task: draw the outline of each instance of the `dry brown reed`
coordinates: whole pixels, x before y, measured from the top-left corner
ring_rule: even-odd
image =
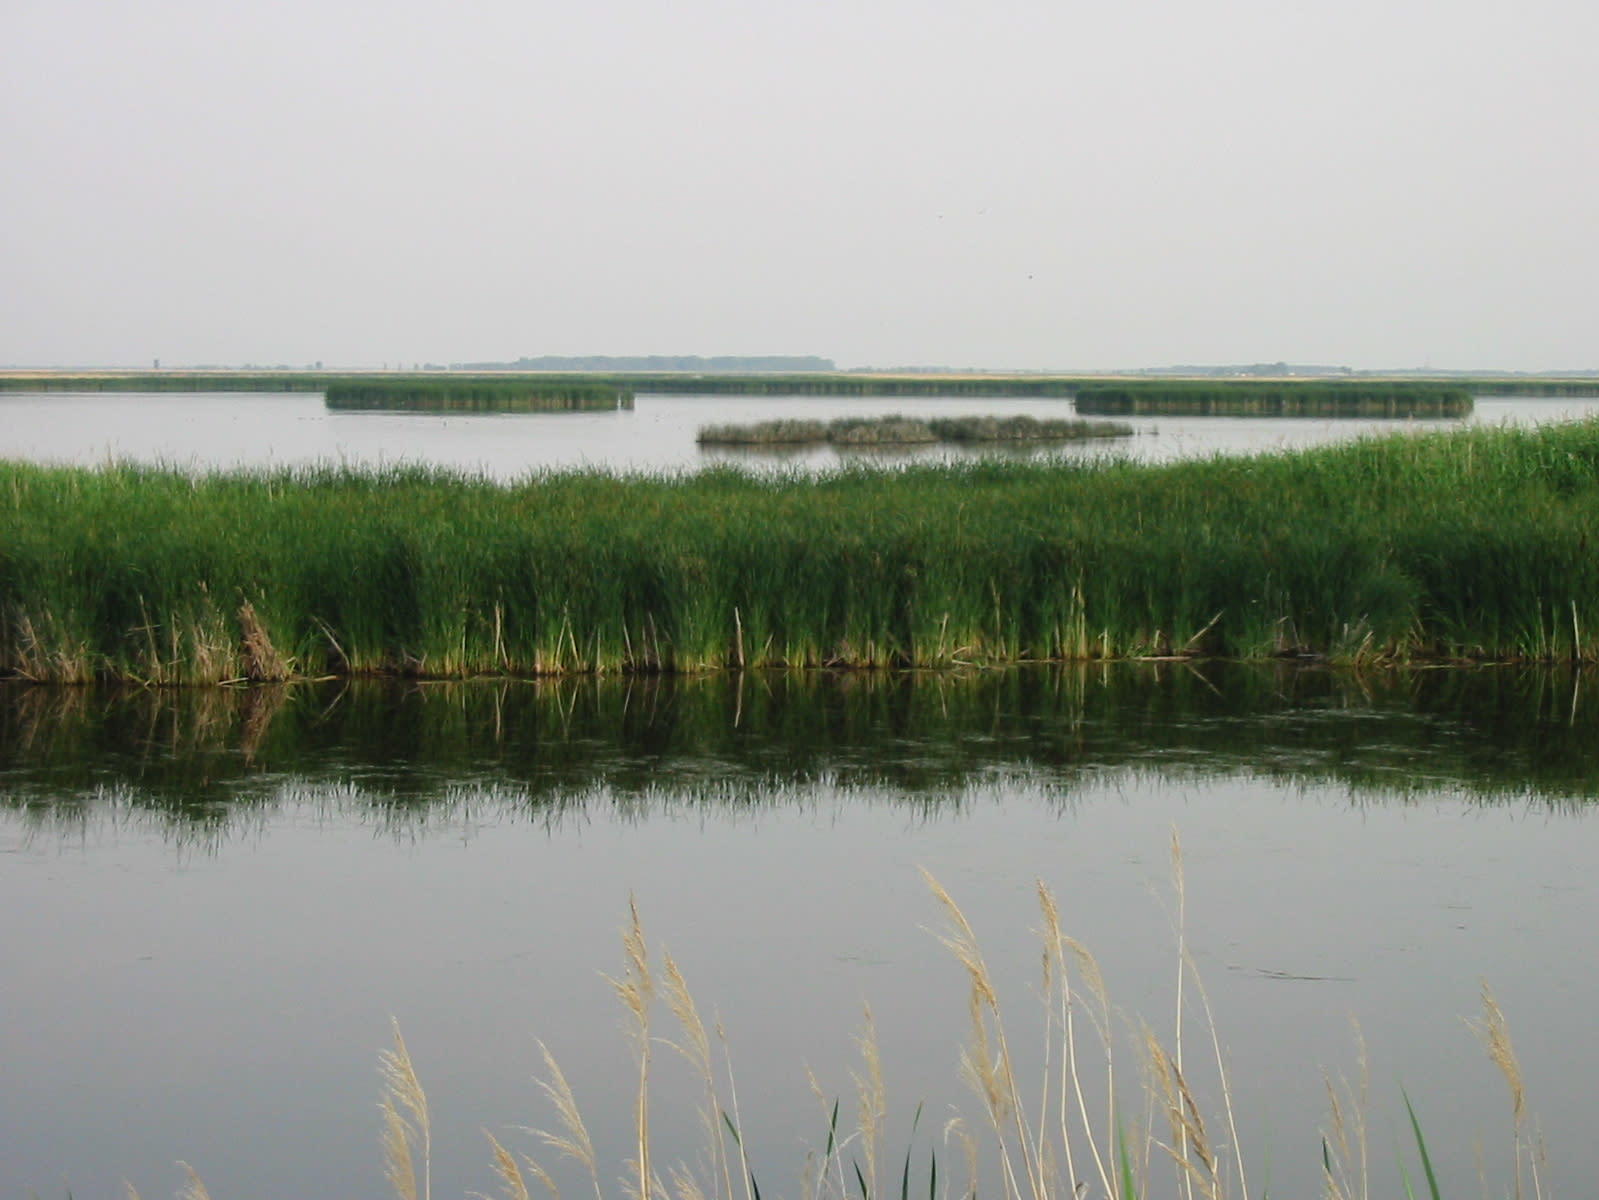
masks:
[[[382,1122],[381,1141],[384,1152],[386,1178],[400,1200],[431,1200],[431,1124],[427,1099],[400,1031],[398,1021],[393,1021],[393,1048],[381,1052],[379,1061],[383,1090],[379,1105]],[[421,1180],[419,1189],[416,1162],[418,1150],[421,1158]]]
[[[1142,1123],[1129,1122],[1118,1097],[1117,1030],[1103,975],[1091,952],[1065,933],[1059,906],[1048,886],[1037,885],[1045,1015],[1043,1044],[1027,1066],[1038,1064],[1036,1104],[1024,1104],[1017,1062],[1009,1042],[999,992],[971,924],[951,894],[925,870],[924,878],[945,919],[938,936],[966,974],[971,1025],[961,1070],[981,1105],[994,1167],[985,1168],[979,1141],[959,1115],[944,1123],[945,1157],[963,1159],[967,1178],[958,1184],[945,1173],[942,1199],[974,1200],[997,1170],[1001,1200],[1134,1200],[1160,1194],[1210,1200],[1249,1196],[1229,1084],[1214,1016],[1180,928],[1187,912],[1181,846],[1173,837],[1172,864],[1182,972],[1208,1028],[1216,1074],[1203,1090],[1179,1052],[1179,1033],[1167,1042],[1143,1025],[1132,1031],[1144,1065]],[[634,1115],[636,1146],[620,1186],[638,1200],[760,1200],[744,1145],[730,1053],[720,1026],[710,1033],[679,965],[663,951],[661,979],[654,973],[638,907],[632,900],[623,934],[624,972],[610,982],[624,1010],[639,1070]],[[837,1128],[838,1101],[831,1101],[827,1147],[804,1164],[803,1200],[878,1200],[888,1099],[874,1019],[869,1009],[856,1042],[862,1066],[852,1074],[856,1093],[855,1128],[846,1135]],[[426,1101],[397,1027],[394,1048],[382,1054],[384,1141],[391,1185],[400,1200],[427,1197],[428,1125]],[[701,1130],[706,1139],[697,1169],[681,1162],[656,1175],[650,1138],[650,1053],[658,1039],[681,1054],[699,1078]],[[1366,1122],[1370,1075],[1359,1031],[1358,1082],[1325,1078],[1330,1116],[1322,1153],[1324,1200],[1371,1200]],[[1542,1198],[1542,1155],[1527,1148],[1524,1084],[1503,1014],[1485,989],[1483,1016],[1474,1025],[1511,1090],[1517,1197],[1529,1172],[1534,1196]],[[546,1147],[583,1164],[598,1200],[606,1197],[595,1152],[572,1089],[554,1057],[541,1043],[546,1072],[539,1084],[556,1111],[556,1131],[533,1131]],[[490,1133],[491,1165],[504,1200],[529,1200],[531,1178],[559,1197],[553,1178],[532,1156],[515,1154]],[[651,1009],[662,998],[679,1026],[673,1039],[653,1035]],[[1151,1184],[1161,1159],[1175,1172],[1169,1187]],[[1213,1085],[1220,1089],[1220,1108],[1208,1112],[1200,1096]],[[812,1079],[812,1088],[828,1113],[826,1094]],[[1104,1078],[1091,1088],[1084,1078],[1099,1070]],[[1094,1051],[1079,1044],[1091,1028]],[[1104,1109],[1090,1094],[1102,1088]],[[420,1146],[421,1184],[414,1167]],[[1179,1027],[1191,1016],[1180,1008]]]
[[[1514,1050],[1505,1016],[1488,986],[1484,984],[1482,990],[1482,1016],[1468,1023],[1484,1044],[1490,1059],[1502,1074],[1510,1094],[1512,1109],[1512,1139],[1514,1170],[1514,1200],[1523,1200],[1525,1179],[1529,1173],[1534,1196],[1541,1199],[1543,1193],[1541,1169],[1541,1141],[1535,1134],[1529,1146],[1526,1130],[1525,1088],[1520,1064]]]

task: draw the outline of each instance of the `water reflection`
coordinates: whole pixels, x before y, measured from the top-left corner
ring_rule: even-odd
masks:
[[[781,804],[788,790],[822,784],[936,812],[958,806],[963,793],[1010,778],[1063,797],[1093,782],[1156,775],[1175,781],[1237,776],[1292,786],[1338,784],[1364,803],[1396,803],[1445,790],[1490,803],[1529,800],[1551,810],[1585,805],[1599,788],[1599,674],[1501,668],[1357,673],[1285,664],[1121,664],[1025,667],[969,674],[777,672],[699,677],[419,684],[372,681],[200,690],[0,688],[0,801],[40,826],[72,829],[99,818],[156,817],[190,841],[217,835],[290,792],[382,822],[428,823],[429,809],[473,804],[545,819],[593,804],[738,808]]]

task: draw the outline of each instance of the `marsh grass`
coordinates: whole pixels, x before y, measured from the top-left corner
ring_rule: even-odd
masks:
[[[1135,431],[1125,423],[1071,419],[1041,419],[1023,415],[1001,417],[977,416],[926,419],[896,415],[872,417],[846,417],[827,422],[812,420],[781,420],[734,425],[714,425],[702,427],[695,438],[700,445],[757,447],[830,444],[842,447],[918,445],[935,443],[1046,442],[1130,436]]]
[[[0,462],[0,672],[49,683],[112,679],[158,685],[297,676],[385,674],[439,678],[772,667],[943,667],[1057,659],[1322,656],[1340,662],[1599,660],[1599,422],[1526,429],[1490,429],[1369,439],[1310,451],[1164,465],[989,462],[839,471],[819,478],[713,469],[674,478],[567,471],[508,484],[415,466],[363,472],[335,467],[203,475],[128,465],[91,469]]]
[[[1294,416],[1369,418],[1457,418],[1469,415],[1475,406],[1470,388],[1454,383],[1395,381],[1323,382],[1191,381],[1119,383],[1083,386],[1075,394],[1075,409],[1081,414],[1114,415]]]
[[[633,407],[633,396],[630,390],[608,383],[529,380],[455,380],[412,377],[393,381],[329,383],[325,393],[325,406],[331,410],[433,412],[446,413],[488,413],[604,411]]]

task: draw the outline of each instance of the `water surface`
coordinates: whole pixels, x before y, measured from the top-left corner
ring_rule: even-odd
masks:
[[[1036,1040],[1033,881],[1056,888],[1068,929],[1098,953],[1118,1005],[1169,1031],[1176,969],[1167,843],[1180,830],[1189,874],[1188,933],[1230,1059],[1253,1191],[1308,1195],[1316,1188],[1325,1068],[1354,1070],[1350,1018],[1359,1018],[1370,1050],[1378,1179],[1404,1141],[1398,1089],[1410,1090],[1454,1191],[1476,1187],[1472,1138],[1482,1138],[1496,1180],[1508,1101],[1463,1024],[1486,978],[1507,1010],[1560,1182],[1599,1171],[1585,1083],[1599,1066],[1588,1018],[1599,995],[1591,942],[1599,751],[1599,680],[1573,672],[1425,671],[1368,677],[1265,666],[1120,666],[945,675],[773,674],[666,680],[142,691],[0,688],[0,896],[7,1021],[0,1028],[0,1181],[13,1193],[112,1195],[125,1176],[151,1196],[179,1183],[172,1160],[194,1162],[218,1196],[384,1195],[377,1144],[375,1055],[398,1016],[436,1108],[436,1194],[494,1191],[481,1128],[533,1150],[516,1126],[550,1120],[532,1082],[540,1036],[563,1058],[613,1177],[626,1155],[630,1065],[603,973],[622,969],[617,935],[631,894],[731,1037],[745,1126],[767,1192],[794,1195],[804,1151],[825,1129],[804,1070],[846,1097],[862,1003],[874,1006],[891,1097],[890,1148],[900,1154],[918,1100],[938,1127],[952,1103],[977,1116],[954,1071],[966,1016],[963,975],[927,929],[938,920],[917,868],[931,869],[967,908],[1012,1010],[1017,1045]],[[693,1123],[662,1056],[661,1158],[692,1157]]]
[[[781,419],[815,419],[896,413],[932,417],[985,413],[1053,418],[1075,414],[1070,400],[639,396],[633,409],[596,413],[422,415],[413,413],[329,412],[315,393],[4,393],[0,395],[0,456],[90,464],[116,458],[169,463],[193,469],[337,462],[368,465],[421,461],[510,479],[540,469],[583,467],[633,471],[683,470],[723,461],[765,468],[818,469],[849,462],[897,462],[998,453],[1090,457],[1120,455],[1149,460],[1294,448],[1383,431],[1452,428],[1463,422],[1307,418],[1139,417],[1132,422],[1139,435],[1030,449],[927,447],[897,451],[852,452],[823,447],[775,455],[730,449],[700,450],[693,438],[702,425]],[[1599,399],[1479,397],[1470,424],[1533,423],[1599,414]]]

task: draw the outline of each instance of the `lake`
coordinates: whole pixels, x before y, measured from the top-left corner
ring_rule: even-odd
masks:
[[[1315,1188],[1327,1112],[1321,1072],[1356,1073],[1355,1020],[1370,1053],[1374,1179],[1391,1185],[1395,1154],[1412,1153],[1400,1089],[1414,1100],[1449,1192],[1475,1188],[1475,1139],[1497,1181],[1508,1156],[1508,1097],[1466,1025],[1487,980],[1507,1012],[1558,1181],[1599,1171],[1585,1089],[1599,1062],[1590,1027],[1599,974],[1590,951],[1599,833],[1589,802],[1599,781],[1599,689],[1590,674],[1479,669],[1372,674],[1214,663],[1021,668],[969,674],[790,673],[681,679],[407,685],[372,683],[181,691],[0,689],[0,903],[13,915],[0,937],[6,972],[0,1174],[13,1193],[112,1195],[125,1177],[153,1196],[181,1182],[173,1160],[194,1163],[217,1196],[383,1195],[375,1057],[399,1019],[435,1111],[434,1183],[441,1197],[495,1189],[482,1128],[523,1150],[553,1115],[534,1085],[540,1037],[560,1059],[591,1122],[609,1186],[628,1153],[631,1074],[619,1009],[603,976],[623,971],[619,931],[636,896],[653,950],[666,944],[732,1045],[744,1135],[767,1194],[797,1195],[805,1148],[820,1149],[827,1125],[805,1070],[850,1113],[862,1004],[874,1009],[890,1098],[887,1155],[898,1163],[921,1102],[920,1157],[934,1144],[952,1104],[980,1116],[955,1071],[966,1022],[964,974],[933,934],[941,918],[918,873],[929,869],[967,910],[1007,1006],[1022,1075],[1032,1078],[1038,1033],[1035,879],[1055,889],[1067,931],[1097,954],[1118,1011],[1170,1035],[1177,959],[1168,843],[1180,834],[1187,873],[1186,938],[1216,1014],[1253,1190],[1301,1196]],[[655,1108],[661,1162],[694,1157],[693,1089],[662,1051]],[[1187,1029],[1191,1060],[1208,1049],[1202,1020]],[[1192,1070],[1205,1103],[1218,1098],[1203,1066]]]
[[[1292,448],[1386,430],[1448,428],[1465,422],[1279,418],[1141,417],[1132,421],[1138,436],[1019,451],[926,447],[896,452],[850,452],[821,447],[778,455],[696,447],[694,435],[704,424],[900,413],[930,417],[986,413],[1046,418],[1074,415],[1070,400],[761,397],[639,395],[632,410],[592,413],[434,415],[370,412],[329,412],[318,393],[0,393],[0,456],[92,464],[120,457],[197,469],[335,462],[369,465],[419,461],[511,479],[534,470],[580,467],[633,471],[676,471],[717,463],[736,463],[757,468],[819,469],[845,462],[889,463],[989,453],[1059,454],[1067,457],[1121,455],[1150,460]],[[1531,423],[1599,414],[1599,398],[1478,397],[1471,424]]]
[[[1591,948],[1599,840],[1599,681],[1592,672],[1487,668],[1358,673],[1275,664],[1125,664],[958,673],[782,672],[685,678],[429,684],[323,682],[241,689],[36,688],[0,681],[0,891],[5,1019],[0,1025],[0,1195],[167,1195],[192,1162],[218,1198],[388,1194],[379,1144],[377,1056],[399,1020],[434,1109],[434,1194],[498,1193],[483,1129],[520,1151],[539,1147],[520,1127],[552,1125],[537,1038],[559,1057],[590,1120],[608,1196],[627,1156],[634,1071],[609,977],[624,970],[620,932],[636,897],[653,953],[667,946],[732,1047],[741,1128],[764,1194],[798,1196],[805,1152],[821,1150],[833,1096],[851,1123],[863,1004],[874,1012],[889,1095],[886,1187],[915,1135],[917,1187],[935,1146],[945,1180],[961,1156],[941,1135],[954,1107],[980,1130],[980,1109],[956,1071],[967,1028],[965,975],[937,937],[942,917],[919,872],[930,870],[960,902],[984,943],[1024,1081],[1038,1075],[1038,879],[1055,890],[1066,929],[1099,957],[1115,1008],[1124,1120],[1145,1116],[1128,1026],[1139,1019],[1170,1039],[1179,962],[1170,845],[1179,836],[1187,872],[1185,941],[1207,990],[1228,1069],[1251,1195],[1314,1193],[1328,1115],[1324,1075],[1357,1077],[1357,1021],[1370,1066],[1372,1176],[1378,1192],[1397,1195],[1397,1158],[1420,1178],[1402,1096],[1414,1101],[1447,1194],[1478,1191],[1477,1143],[1492,1190],[1504,1191],[1510,1138],[1509,1095],[1468,1027],[1486,981],[1506,1010],[1557,1183],[1599,1176],[1586,1084],[1599,1070],[1599,972]],[[702,423],[863,413],[1070,415],[1069,401],[639,398],[631,412],[500,416],[329,413],[315,394],[0,394],[0,455],[85,463],[125,457],[193,467],[423,461],[505,477],[569,466],[675,471],[725,460],[811,470],[841,461],[831,449],[788,458],[701,453],[692,438]],[[1447,427],[1455,423],[1140,417],[1133,440],[1062,447],[1061,455],[1128,454],[1149,460],[1307,445],[1388,428]],[[662,1047],[654,1112],[658,1167],[699,1154],[693,1082]],[[1599,400],[1479,398],[1473,423],[1567,419],[1599,412]],[[1221,1098],[1191,980],[1185,1041],[1198,1099],[1213,1118]],[[582,1174],[546,1154],[569,1196]]]

